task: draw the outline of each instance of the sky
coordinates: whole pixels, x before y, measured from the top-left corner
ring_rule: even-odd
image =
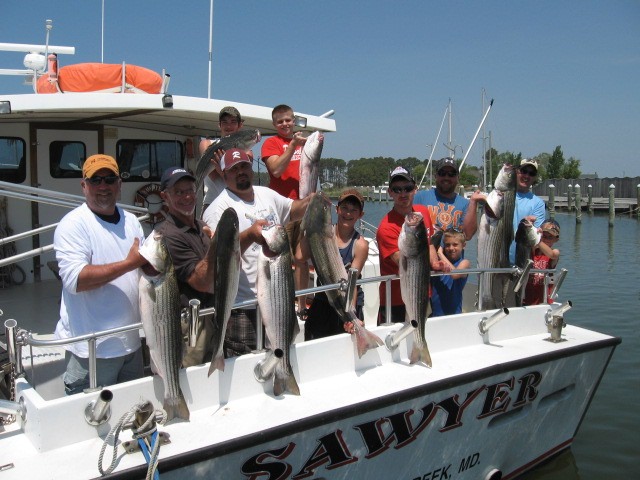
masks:
[[[467,164],[481,166],[483,146],[491,146],[499,152],[509,151],[529,157],[561,147],[565,158],[580,159],[582,173],[596,173],[601,177],[640,176],[640,98],[640,0],[523,1],[335,0],[215,0],[213,13],[212,98],[268,106],[286,103],[299,112],[319,115],[333,109],[338,132],[327,135],[322,156],[350,160],[364,157],[429,158],[450,99],[452,106],[452,140],[457,158],[467,154]],[[170,94],[207,97],[209,64],[209,0],[105,0],[104,47],[102,51],[102,0],[0,0],[0,43],[45,44],[45,19],[54,20],[49,44],[76,47],[76,55],[59,56],[60,65],[85,62],[130,63],[171,74]],[[19,77],[0,76],[0,93],[29,93]],[[22,68],[23,53],[0,52],[0,68]],[[447,157],[448,122],[444,125],[432,158]],[[495,102],[473,147],[469,148],[490,100]]]

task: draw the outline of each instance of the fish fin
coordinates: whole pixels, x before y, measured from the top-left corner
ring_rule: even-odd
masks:
[[[190,413],[187,404],[181,391],[177,399],[165,398],[163,404],[163,408],[167,415],[166,423],[170,421],[177,418],[189,421]]]
[[[416,363],[420,361],[424,362],[428,367],[432,368],[432,362],[428,348],[425,342],[424,347],[419,347],[415,341],[410,355],[410,363],[412,364]]]
[[[300,395],[300,390],[294,375],[291,373],[287,373],[282,367],[277,367],[275,372],[274,379],[274,383],[273,390],[275,396],[279,396],[287,391],[295,395]]]
[[[210,367],[208,371],[208,376],[212,376],[211,375],[216,369],[222,372],[224,372],[225,363],[224,358],[222,351],[221,352],[213,357],[211,361]]]
[[[353,321],[354,329],[354,334],[356,338],[356,342],[357,352],[360,359],[368,350],[376,348],[379,346],[383,345],[382,340],[376,335],[369,331],[365,328],[357,321]]]

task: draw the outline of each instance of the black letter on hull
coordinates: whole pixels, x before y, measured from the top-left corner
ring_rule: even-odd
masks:
[[[286,458],[292,452],[295,447],[295,443],[290,443],[283,448],[262,452],[252,457],[245,462],[241,469],[241,473],[245,475],[249,480],[256,480],[264,475],[267,475],[266,480],[284,480],[291,474],[292,466],[285,462],[264,462],[271,457],[280,460]]]
[[[479,419],[502,412],[505,412],[511,400],[508,393],[514,388],[515,379],[513,376],[508,380],[494,384],[487,387],[487,393],[481,413],[477,418]],[[507,387],[508,391],[503,390]]]
[[[435,404],[432,402],[421,408],[422,416],[418,424],[414,429],[409,419],[414,412],[412,409],[373,421],[352,427],[359,431],[366,447],[368,452],[365,458],[371,458],[380,454],[387,450],[395,440],[396,444],[394,448],[398,449],[403,447],[415,440],[418,434],[421,433],[434,417],[436,411]],[[390,432],[386,437],[383,431],[383,425],[390,424]]]
[[[533,371],[522,376],[518,381],[520,384],[520,388],[516,400],[513,405],[513,407],[517,407],[525,404],[525,403],[533,401],[537,396],[538,392],[536,388],[540,383],[542,379],[542,375],[538,371]]]
[[[458,404],[458,393],[438,403],[437,406],[447,413],[446,421],[443,427],[438,430],[441,432],[447,431],[462,426],[461,418],[464,411],[475,398],[486,388],[483,386],[475,390],[468,393],[466,398],[462,404]]]
[[[338,430],[318,439],[319,445],[308,459],[300,471],[292,477],[292,480],[302,479],[313,475],[316,468],[329,461],[329,464],[325,468],[329,470],[351,463],[356,462],[359,458],[351,456],[342,436],[342,431]]]

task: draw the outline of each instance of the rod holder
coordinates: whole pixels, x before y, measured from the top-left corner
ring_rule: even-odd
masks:
[[[99,426],[109,421],[111,414],[110,403],[113,398],[113,393],[107,389],[103,389],[100,393],[97,399],[89,403],[85,409],[85,419],[91,426]]]
[[[491,327],[509,315],[509,308],[504,307],[498,310],[489,318],[485,317],[479,322],[478,326],[480,334],[483,335],[487,333]]]
[[[356,288],[356,283],[358,276],[358,270],[354,268],[350,268],[348,272],[347,286],[346,289],[345,310],[351,310],[351,306],[353,303],[353,299],[355,294]]]
[[[203,323],[203,319],[201,319],[199,315],[199,311],[201,303],[198,299],[190,299],[189,302],[190,311],[189,312],[189,347],[195,347],[196,345],[197,339],[202,329]]]
[[[268,353],[263,360],[257,363],[254,369],[254,375],[257,381],[263,383],[268,380],[272,377],[275,369],[279,361],[284,355],[283,349],[278,348],[273,351]]]
[[[385,339],[385,344],[387,349],[391,351],[395,350],[401,342],[404,339],[414,331],[418,327],[418,323],[416,320],[412,320],[409,322],[404,324],[402,328],[389,334]]]
[[[556,279],[554,275],[554,286],[552,291],[549,297],[553,300],[557,299],[558,292],[568,272],[568,270],[564,268],[562,268],[557,278]]]
[[[530,259],[528,259],[526,265],[521,269],[519,277],[514,287],[514,292],[519,292],[524,284],[525,286],[528,280],[529,274],[534,262]]]
[[[7,346],[7,350],[9,361],[14,367],[15,375],[20,376],[24,374],[22,362],[21,347],[21,343],[18,337],[17,321],[14,319],[7,319],[4,323]]]
[[[556,343],[567,341],[561,337],[562,333],[562,329],[567,326],[562,315],[572,307],[572,301],[568,301],[556,308],[548,310],[545,323],[546,323],[550,336],[544,340]]]

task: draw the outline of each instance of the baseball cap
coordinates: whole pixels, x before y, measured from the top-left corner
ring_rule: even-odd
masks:
[[[349,198],[353,198],[357,201],[362,211],[364,207],[364,198],[358,190],[354,188],[350,188],[343,191],[339,197],[337,204],[340,205],[345,199]]]
[[[242,120],[240,113],[235,107],[231,106],[226,106],[220,110],[219,115],[219,122],[225,115],[229,115],[233,117],[237,118],[238,122],[241,122]]]
[[[538,168],[538,164],[536,160],[530,159],[525,159],[527,158],[523,159],[522,159],[520,164],[520,168],[522,168],[527,165],[529,165],[535,168],[537,174]]]
[[[223,171],[231,168],[235,165],[242,162],[252,163],[252,160],[245,151],[237,148],[233,148],[225,151],[225,152],[220,161],[220,167]]]
[[[91,178],[98,170],[105,168],[110,170],[117,175],[119,175],[119,169],[117,163],[113,157],[103,154],[96,154],[89,157],[84,161],[82,170],[83,178]]]
[[[161,178],[161,190],[163,191],[171,187],[178,181],[184,178],[188,178],[195,181],[195,177],[186,170],[180,167],[173,166],[167,169],[163,174]]]
[[[437,174],[441,169],[445,167],[449,167],[454,169],[457,174],[459,171],[456,161],[452,158],[450,157],[446,157],[439,160],[435,163],[435,169]]]
[[[402,166],[398,166],[391,172],[390,177],[390,183],[397,179],[405,179],[411,182],[415,183],[415,181],[411,174],[403,167]]]
[[[557,237],[559,237],[560,233],[560,227],[558,223],[554,220],[549,220],[542,224],[541,228],[543,232],[547,232],[551,233]]]

